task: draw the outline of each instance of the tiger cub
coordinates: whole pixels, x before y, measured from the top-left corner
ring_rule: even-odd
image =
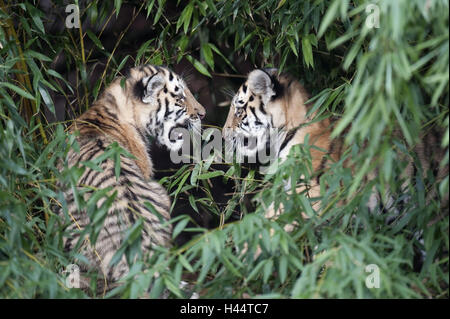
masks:
[[[87,167],[78,181],[78,187],[97,189],[112,187],[111,193],[118,192],[106,215],[102,228],[94,245],[88,240],[83,243],[82,252],[94,268],[98,270],[103,280],[98,281],[99,291],[105,291],[130,270],[124,256],[115,266],[110,266],[110,261],[121,245],[124,233],[140,216],[144,220],[141,248],[144,253],[151,251],[152,245],[171,246],[171,227],[160,227],[163,222],[169,220],[170,200],[166,190],[153,179],[153,166],[149,151],[152,138],[162,145],[173,151],[178,151],[183,143],[182,134],[176,134],[175,128],[187,128],[200,131],[201,120],[205,115],[205,109],[195,99],[185,83],[178,75],[165,67],[145,65],[132,68],[127,76],[118,78],[111,83],[89,110],[76,119],[70,128],[71,133],[80,132],[76,138],[80,151],[70,150],[67,156],[68,167],[77,166],[83,161],[88,161],[102,155],[110,144],[115,142],[134,157],[120,155],[120,176],[116,180],[114,160],[108,159],[99,164],[103,171],[100,172]],[[70,238],[64,238],[65,250],[73,250],[79,238],[80,231],[91,222],[87,212],[78,210],[73,193],[69,187],[64,193],[68,208]],[[151,203],[160,216],[155,216],[144,203]],[[96,203],[99,209],[103,203],[103,198]],[[88,200],[91,192],[87,192],[84,200]]]
[[[223,128],[223,135],[227,144],[248,158],[255,158],[269,147],[275,136],[275,146],[272,150],[272,158],[286,159],[292,146],[303,143],[306,135],[309,135],[309,143],[329,152],[325,153],[315,148],[311,148],[312,167],[315,172],[324,169],[328,158],[323,155],[329,155],[333,160],[337,160],[342,150],[342,144],[339,139],[331,140],[331,124],[329,118],[318,122],[310,123],[311,119],[307,117],[308,107],[304,104],[309,98],[307,92],[298,81],[285,74],[277,75],[278,69],[271,69],[256,69],[249,73],[247,80],[239,89],[233,98],[227,118]],[[313,198],[319,196],[320,189],[317,179],[312,181],[307,194]],[[270,218],[281,213],[281,211],[275,212],[271,206],[266,212],[266,217]],[[247,142],[253,138],[253,143]],[[304,189],[298,189],[299,193]]]
[[[312,198],[320,197],[320,189],[319,182],[321,173],[326,170],[330,160],[337,161],[341,158],[344,148],[342,138],[331,139],[333,124],[329,119],[324,119],[317,122],[307,116],[308,107],[305,103],[309,98],[305,90],[299,82],[286,74],[279,74],[277,69],[258,69],[250,72],[245,83],[241,86],[233,98],[226,122],[223,128],[223,135],[228,145],[238,150],[247,157],[254,157],[271,144],[269,131],[274,130],[278,133],[274,135],[276,140],[274,157],[285,160],[290,150],[294,145],[304,143],[305,137],[309,134],[309,144],[319,148],[311,148],[312,168],[315,174],[308,187],[307,194]],[[448,166],[439,169],[440,160],[445,156],[445,150],[440,149],[439,132],[432,132],[422,137],[414,149],[424,170],[434,169],[437,181],[442,180],[448,173]],[[384,206],[389,203],[380,203],[380,195],[375,193],[366,205],[372,210],[378,205]],[[414,176],[414,164],[411,160],[405,171],[405,175],[409,177]],[[265,216],[269,218],[282,213],[269,207]],[[448,209],[448,197],[441,200],[443,207]],[[320,204],[317,200],[312,207],[320,211]],[[295,189],[298,192],[305,191],[304,187]],[[348,159],[343,165],[349,165]],[[248,143],[252,139],[257,142]],[[369,176],[370,180],[376,176]]]

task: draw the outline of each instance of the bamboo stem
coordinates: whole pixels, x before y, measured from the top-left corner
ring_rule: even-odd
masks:
[[[15,68],[22,71],[23,73],[19,73],[16,75],[19,82],[31,92],[32,92],[32,87],[29,75],[28,70],[23,54],[20,41],[14,28],[12,20],[8,17],[6,20],[6,32],[8,36],[14,38],[19,55],[20,59],[15,65]],[[25,112],[25,119],[27,123],[30,123],[32,115],[35,115],[37,120],[38,125],[40,134],[43,140],[44,144],[48,144],[47,138],[41,122],[40,114],[38,114],[37,109],[36,102],[25,99],[23,101]],[[2,0],[0,0],[0,6],[1,10],[7,13],[7,7]]]
[[[86,71],[86,60],[84,46],[84,39],[80,15],[78,15],[79,33],[81,49],[81,53],[82,63],[85,73]],[[87,79],[82,79],[83,81],[84,95],[83,99],[85,100],[86,110],[89,108],[89,100],[87,96],[88,92],[85,80]]]

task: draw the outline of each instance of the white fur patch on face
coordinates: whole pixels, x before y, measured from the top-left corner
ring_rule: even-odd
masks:
[[[169,91],[174,93],[175,94],[181,94],[184,98],[186,97],[184,92],[186,87],[186,86],[183,80],[178,77],[173,77],[175,78],[171,81],[167,81],[167,84],[166,84]]]
[[[235,148],[239,150],[243,155],[250,157],[256,155],[258,151],[265,150],[269,138],[271,126],[271,117],[265,112],[261,111],[261,107],[265,107],[265,104],[261,106],[259,100],[263,98],[261,94],[263,86],[265,91],[271,92],[272,89],[267,87],[270,79],[264,71],[256,70],[250,74],[249,79],[239,90],[232,101],[232,105],[235,111],[235,116],[239,118],[239,123],[233,129],[234,132],[232,134]],[[260,93],[255,92],[255,81],[259,83],[256,91]],[[271,95],[266,97],[270,99]]]
[[[190,135],[189,131],[190,127],[190,120],[185,111],[180,117],[176,115],[177,112],[184,109],[177,106],[175,106],[174,112],[167,116],[164,120],[161,138],[161,143],[166,146],[169,150],[177,151],[182,148],[183,143],[189,142]]]
[[[174,73],[166,69],[160,68],[158,73],[143,79],[142,83],[145,88],[145,93],[142,101],[147,104],[152,104],[152,110],[146,121],[145,126],[150,135],[156,137],[157,142],[172,151],[177,151],[181,149],[184,143],[190,143],[190,130],[194,129],[200,131],[201,127],[201,123],[199,118],[192,119],[187,113],[185,89],[185,82]]]

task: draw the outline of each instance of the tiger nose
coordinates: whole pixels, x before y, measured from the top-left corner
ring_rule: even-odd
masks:
[[[200,111],[200,109],[197,113],[198,117],[202,120],[205,116],[206,115],[205,111]]]

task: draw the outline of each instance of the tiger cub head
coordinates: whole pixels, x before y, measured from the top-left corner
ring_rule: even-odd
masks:
[[[178,151],[185,141],[186,135],[186,130],[195,130],[199,132],[201,128],[201,120],[205,115],[205,110],[202,105],[198,103],[181,77],[167,68],[159,66],[147,65],[136,67],[131,69],[127,78],[126,86],[131,88],[131,99],[133,103],[132,114],[128,113],[132,116],[132,120],[141,132],[156,139],[158,143],[165,146],[172,151]]]
[[[307,99],[305,91],[299,82],[284,74],[279,75],[277,69],[256,69],[249,73],[246,81],[239,89],[232,100],[227,119],[223,129],[223,135],[228,144],[241,152],[244,156],[253,157],[260,151],[267,151],[268,147],[273,147],[274,143],[278,145],[278,152],[286,132],[303,121],[307,112],[304,103]]]

